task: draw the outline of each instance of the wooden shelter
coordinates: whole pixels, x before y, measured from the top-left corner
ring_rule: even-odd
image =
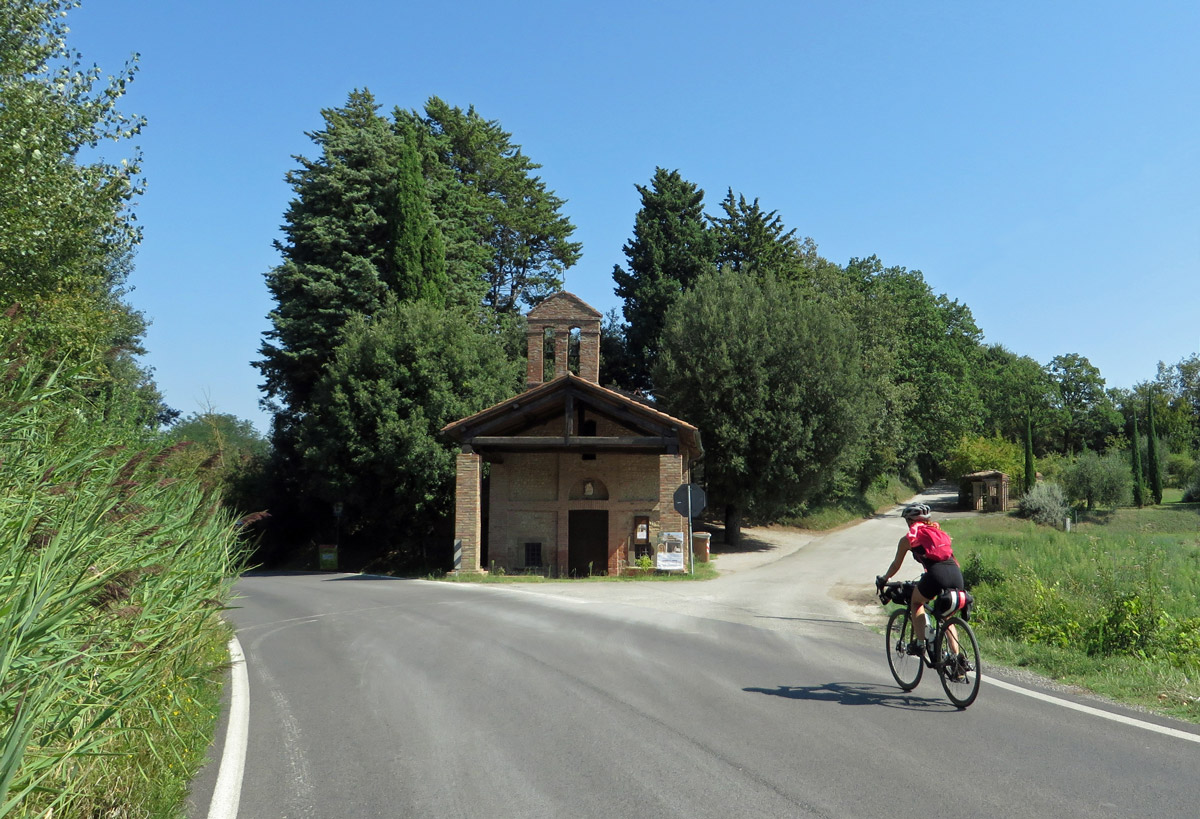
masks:
[[[960,497],[964,499],[968,508],[981,512],[1007,511],[1009,507],[1009,495],[1010,479],[1006,474],[995,470],[985,470],[962,476],[961,481]]]

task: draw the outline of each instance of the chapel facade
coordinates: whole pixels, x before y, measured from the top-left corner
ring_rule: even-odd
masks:
[[[599,385],[600,313],[571,293],[559,292],[527,313],[527,372],[525,392],[443,428],[442,433],[462,447],[457,457],[455,532],[455,569],[466,572],[494,570],[539,572],[559,576],[624,573],[640,557],[682,541],[687,521],[673,507],[674,492],[691,478],[691,469],[704,453],[697,428],[626,395]]]

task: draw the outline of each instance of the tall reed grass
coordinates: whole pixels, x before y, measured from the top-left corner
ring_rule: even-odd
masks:
[[[173,450],[157,447],[143,429],[110,420],[116,416],[87,376],[46,359],[25,359],[15,343],[6,343],[0,357],[0,609],[0,816],[148,816],[161,809],[144,804],[157,779],[190,755],[191,733],[179,730],[179,693],[218,673],[224,628],[219,617],[241,558],[234,523],[192,475],[171,475]]]

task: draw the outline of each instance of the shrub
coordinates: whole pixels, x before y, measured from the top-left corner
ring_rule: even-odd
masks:
[[[965,589],[970,590],[982,584],[1000,584],[1007,578],[1004,572],[994,566],[986,564],[979,552],[972,552],[962,567]]]
[[[1064,489],[1071,500],[1085,502],[1089,511],[1097,506],[1115,507],[1127,503],[1131,494],[1132,476],[1126,460],[1118,451],[1102,456],[1089,450],[1083,452],[1064,473]]]
[[[1166,458],[1166,485],[1177,488],[1184,488],[1188,486],[1189,478],[1195,469],[1197,462],[1188,452],[1173,452]]]
[[[1183,502],[1200,502],[1200,463],[1194,469],[1189,483],[1182,498]]]
[[[1137,593],[1125,593],[1114,598],[1088,630],[1086,643],[1089,655],[1109,656],[1116,654],[1127,654],[1147,658],[1147,649],[1152,648],[1157,636],[1167,628],[1169,622],[1165,615],[1158,611]]]
[[[1058,583],[1047,584],[1024,566],[1002,582],[974,592],[977,600],[977,615],[980,622],[996,633],[1033,644],[1067,647],[1078,643],[1085,633],[1083,623],[1088,621],[1086,609],[1077,596]]]
[[[1022,517],[1032,519],[1035,523],[1057,527],[1061,525],[1069,513],[1069,506],[1060,484],[1043,482],[1036,485],[1022,496],[1018,503],[1018,514]]]

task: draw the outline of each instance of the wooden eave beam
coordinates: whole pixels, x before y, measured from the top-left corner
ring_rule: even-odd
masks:
[[[660,451],[667,451],[678,447],[678,441],[675,437],[659,436],[621,437],[611,436],[573,436],[479,436],[471,439],[470,444],[475,450],[522,451],[570,450],[589,451],[627,451],[632,449]]]

